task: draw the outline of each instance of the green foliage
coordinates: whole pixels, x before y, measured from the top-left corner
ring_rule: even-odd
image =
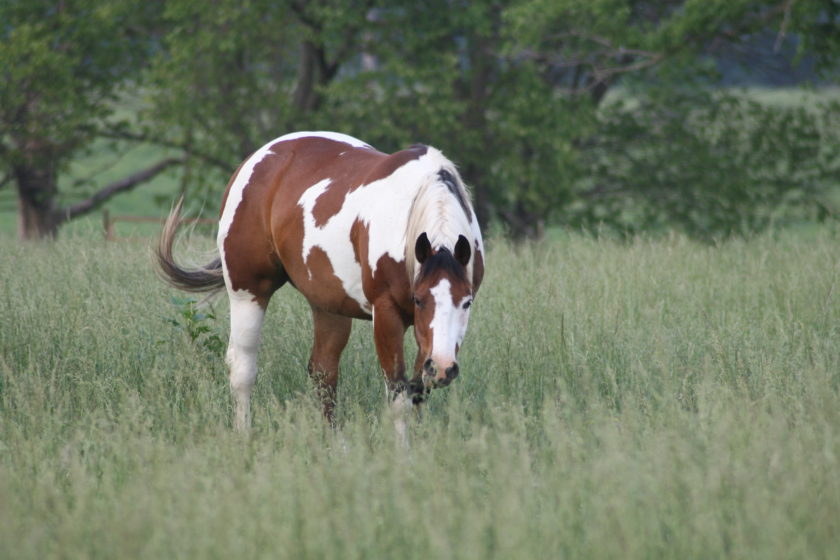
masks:
[[[166,322],[174,327],[176,331],[184,334],[191,343],[207,351],[211,355],[217,358],[222,356],[226,345],[222,340],[217,329],[211,324],[217,319],[213,311],[200,311],[197,306],[197,300],[190,297],[174,296],[170,299],[176,310],[176,316],[166,318]]]
[[[0,158],[10,176],[48,200],[58,196],[56,175],[100,134],[132,141],[151,141],[183,156],[180,189],[197,205],[216,201],[237,164],[263,142],[292,130],[335,129],[363,138],[384,151],[395,151],[418,141],[438,146],[453,158],[473,186],[481,224],[497,221],[514,236],[540,237],[548,224],[605,225],[626,231],[675,227],[703,239],[759,230],[773,221],[830,214],[824,199],[838,184],[830,153],[836,150],[837,103],[811,113],[758,105],[711,91],[716,86],[713,57],[723,48],[763,46],[765,57],[790,44],[780,56],[788,61],[794,51],[816,63],[827,79],[837,78],[837,4],[828,0],[589,0],[507,0],[503,2],[335,0],[233,1],[170,0],[164,4],[102,1],[96,2],[7,2],[0,6],[0,124],[4,124]],[[139,113],[116,115],[117,99],[138,101]],[[608,102],[618,87],[635,99],[619,107]],[[26,173],[11,167],[22,160]]]
[[[209,10],[205,2],[182,0],[167,3],[162,16],[164,33],[162,45],[147,76],[151,86],[151,106],[142,119],[156,136],[194,148],[234,168],[238,160],[258,147],[260,140],[276,133],[275,128],[285,120],[289,109],[285,101],[287,89],[295,74],[295,49],[301,31],[288,23],[288,9],[284,3],[256,0],[246,2],[226,1],[218,2]],[[229,168],[223,171],[229,175],[233,170]]]
[[[11,0],[0,3],[0,101],[0,163],[6,168],[36,159],[39,165],[62,166],[92,140],[97,124],[114,112],[113,102],[131,77],[137,77],[139,68],[152,46],[143,26],[156,8],[144,2],[107,2],[23,0]]]
[[[836,81],[840,76],[838,72],[837,59],[840,54],[840,35],[837,31],[837,25],[840,20],[840,5],[832,0],[803,0],[796,3],[796,9],[792,11],[792,27],[801,33],[801,53],[808,53],[816,57],[820,63],[820,67],[825,77]]]
[[[474,184],[479,213],[482,219],[500,218],[516,235],[538,235],[552,210],[561,208],[571,200],[573,182],[579,171],[574,134],[585,134],[593,123],[594,109],[588,102],[560,98],[534,65],[504,53],[506,29],[501,5],[472,3],[463,11],[414,5],[390,22],[375,54],[383,61],[382,73],[398,75],[406,60],[415,61],[390,94],[364,104],[371,122],[381,113],[388,114],[391,127],[444,149],[463,167],[465,177]],[[411,24],[426,41],[419,44],[403,44],[396,35]],[[421,111],[405,111],[405,107],[422,107]]]
[[[396,447],[368,322],[357,322],[342,361],[337,430],[326,427],[305,372],[311,339],[308,304],[288,287],[277,293],[268,309],[253,404],[254,428],[249,440],[232,433],[225,366],[178,336],[158,345],[171,290],[153,277],[146,246],[67,238],[45,246],[0,239],[0,253],[16,265],[0,269],[0,511],[0,558],[98,557],[167,558],[262,557],[327,558],[775,558],[825,558],[840,549],[840,353],[836,352],[840,323],[840,232],[826,226],[816,231],[727,241],[716,246],[694,243],[681,235],[623,243],[571,234],[549,243],[513,245],[497,239],[490,247],[487,273],[461,354],[462,375],[447,389],[433,392],[408,451]]]
[[[815,39],[821,34],[804,22],[819,20],[836,27],[837,19],[811,3],[756,2],[751,0],[632,2],[605,0],[586,2],[533,0],[519,3],[506,13],[511,31],[510,52],[531,52],[531,58],[556,87],[568,88],[570,94],[589,92],[600,106],[576,106],[590,117],[585,127],[568,127],[558,133],[571,139],[572,195],[554,218],[572,225],[590,227],[602,224],[629,233],[676,228],[704,240],[759,231],[773,224],[798,219],[823,219],[836,213],[825,200],[838,187],[840,139],[836,133],[840,107],[835,101],[816,107],[779,107],[750,101],[747,96],[714,89],[714,73],[710,71],[704,56],[723,42],[745,42],[768,31],[769,21],[779,22],[777,42],[788,32]],[[618,102],[602,104],[606,91],[624,83]],[[836,58],[822,57],[827,68],[836,68]]]
[[[12,0],[0,3],[0,136],[0,188],[14,181],[17,190],[19,233],[24,240],[54,237],[61,223],[90,211],[117,191],[98,191],[102,198],[88,198],[82,206],[59,208],[59,175],[66,172],[71,161],[85,153],[104,130],[117,126],[116,103],[122,93],[136,84],[141,69],[155,45],[154,28],[157,4],[139,1],[81,1]],[[143,180],[123,182],[122,191]]]
[[[747,40],[785,21],[785,33],[812,33],[805,23],[819,17],[809,2],[786,7],[770,0],[629,2],[625,0],[563,1],[526,0],[500,3],[432,2],[361,3],[338,10],[329,2],[275,4],[273,9],[238,4],[209,14],[199,5],[186,0],[169,4],[167,15],[170,29],[154,72],[159,86],[150,119],[218,161],[230,160],[207,176],[208,166],[194,165],[194,181],[218,192],[237,161],[270,137],[289,130],[326,128],[354,134],[389,152],[419,141],[435,145],[454,157],[474,187],[481,222],[498,220],[515,236],[541,236],[546,222],[591,226],[603,223],[626,232],[674,226],[702,239],[762,229],[792,207],[817,209],[827,189],[834,188],[832,164],[826,160],[836,138],[827,132],[838,117],[835,104],[815,114],[759,106],[728,96],[686,89],[710,84],[704,55],[711,44]],[[627,81],[637,102],[604,108],[608,91]],[[811,146],[816,138],[823,143],[818,157]]]
[[[367,2],[305,2],[257,0],[216,2],[209,11],[205,2],[190,0],[168,1],[162,17],[162,47],[146,75],[149,85],[149,106],[142,116],[147,135],[183,148],[187,157],[183,189],[191,188],[206,196],[209,191],[215,201],[232,173],[241,161],[266,141],[286,132],[314,128],[313,114],[321,105],[321,90],[352,57],[356,57],[361,26],[365,22]],[[327,112],[318,118],[329,123],[331,113]]]
[[[820,102],[811,107],[800,105],[785,107],[762,104],[736,92],[696,90],[686,91],[663,88],[608,105],[600,114],[599,134],[583,155],[589,163],[583,196],[589,202],[579,210],[578,221],[596,220],[629,233],[677,228],[694,237],[707,240],[759,231],[794,220],[823,220],[837,213],[826,197],[837,186],[840,175],[840,106],[836,100]]]

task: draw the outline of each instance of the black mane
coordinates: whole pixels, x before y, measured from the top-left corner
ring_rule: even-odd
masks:
[[[471,214],[468,204],[464,196],[462,189],[459,185],[457,180],[452,173],[445,169],[439,169],[438,176],[439,180],[446,185],[448,189],[455,197],[462,208],[466,216],[469,218]]]

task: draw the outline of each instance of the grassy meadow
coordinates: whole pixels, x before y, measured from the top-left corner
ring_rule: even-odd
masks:
[[[490,244],[486,282],[478,296],[461,358],[462,374],[452,387],[434,393],[420,423],[413,426],[410,450],[397,446],[373,349],[370,323],[357,323],[343,359],[337,430],[324,426],[305,371],[311,337],[307,304],[291,289],[280,290],[269,309],[253,406],[254,426],[250,439],[233,434],[225,368],[206,340],[227,337],[225,301],[212,303],[218,319],[196,317],[193,322],[209,328],[194,341],[168,319],[184,326],[183,307],[151,271],[149,242],[106,243],[93,236],[65,235],[56,243],[22,245],[8,237],[0,239],[0,558],[831,558],[840,546],[840,231],[825,229],[703,246],[679,237],[623,243],[573,235],[535,245]]]

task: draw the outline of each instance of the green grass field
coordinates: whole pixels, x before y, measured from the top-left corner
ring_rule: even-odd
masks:
[[[452,387],[434,393],[407,451],[397,447],[372,346],[370,323],[357,323],[343,360],[337,430],[325,427],[304,370],[311,337],[307,305],[292,289],[282,290],[270,305],[254,402],[254,430],[249,440],[232,433],[225,368],[220,359],[167,322],[181,309],[169,299],[176,294],[153,276],[147,243],[105,243],[93,237],[65,235],[56,243],[35,246],[0,237],[0,318],[0,558],[837,558],[840,539],[840,230],[823,228],[815,232],[772,235],[710,247],[676,237],[625,244],[571,235],[537,245],[490,244],[487,279],[478,297],[461,357],[462,374]],[[213,304],[219,319],[200,321],[226,341],[226,303]]]

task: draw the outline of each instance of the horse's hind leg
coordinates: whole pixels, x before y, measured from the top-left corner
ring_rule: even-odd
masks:
[[[230,336],[226,359],[229,369],[229,380],[235,408],[234,422],[236,430],[244,432],[250,428],[250,398],[256,378],[256,364],[265,310],[248,292],[229,292],[230,308]]]
[[[317,385],[319,396],[322,402],[324,414],[328,421],[333,422],[333,414],[336,401],[336,390],[339,374],[339,363],[341,354],[349,339],[352,323],[350,318],[326,312],[313,307],[314,344],[308,366],[308,372]]]
[[[268,256],[268,252],[255,252],[253,246],[233,243],[227,243],[226,262],[222,262],[225,270],[228,295],[230,303],[230,337],[226,357],[229,370],[229,380],[235,408],[234,424],[238,431],[247,431],[250,427],[250,400],[257,373],[257,357],[265,311],[272,294],[288,280],[282,266]],[[237,255],[237,259],[227,259],[230,254]]]

